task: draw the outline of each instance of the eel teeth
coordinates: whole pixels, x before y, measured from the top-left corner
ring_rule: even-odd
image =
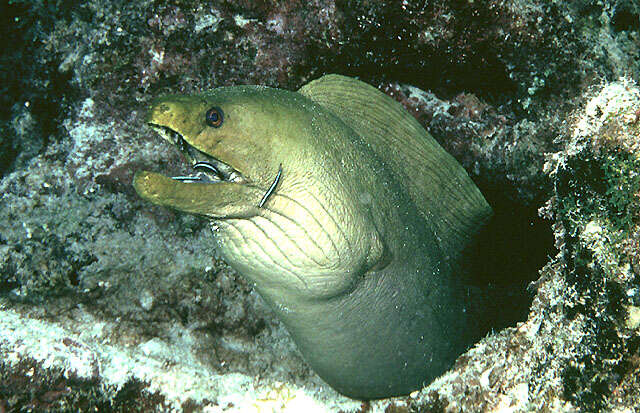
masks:
[[[225,180],[222,175],[215,173],[215,168],[204,167],[200,165],[199,168],[202,170],[197,170],[193,175],[175,176],[171,179],[189,183],[194,182],[211,183],[215,183],[220,182]]]
[[[170,178],[172,179],[184,182],[199,182],[203,180],[200,177],[196,176],[175,176]]]
[[[212,183],[226,181],[237,183],[246,183],[246,179],[237,171],[233,167],[202,152],[187,143],[181,134],[166,126],[156,125],[151,124],[152,128],[164,139],[177,146],[181,153],[192,163],[192,167],[197,172],[192,175],[179,176],[171,177],[173,179],[185,182],[199,182]]]
[[[168,127],[157,125],[151,124],[150,126],[164,139],[177,146],[178,146],[181,151],[185,150],[185,145],[187,145],[183,138],[179,133]]]

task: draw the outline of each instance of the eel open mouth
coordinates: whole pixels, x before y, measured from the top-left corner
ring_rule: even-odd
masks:
[[[176,121],[176,113],[183,113],[185,109],[169,101],[162,101],[151,108],[146,122],[162,137],[178,148],[186,158],[186,172],[180,176],[169,176],[145,170],[137,171],[133,177],[132,184],[139,196],[153,204],[171,208],[183,212],[215,219],[246,218],[261,214],[259,205],[263,204],[264,190],[257,186],[247,177],[228,163],[200,150],[188,141],[183,134],[171,127]]]
[[[168,127],[151,123],[149,125],[163,138],[178,147],[178,148],[191,164],[192,171],[188,171],[186,175],[170,177],[175,180],[188,183],[207,183],[230,182],[243,184],[247,182],[240,172],[236,170],[231,166],[199,150],[187,143],[181,134]]]

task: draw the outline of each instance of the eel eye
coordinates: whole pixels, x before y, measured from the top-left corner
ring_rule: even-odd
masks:
[[[207,125],[212,127],[217,128],[221,126],[223,122],[223,110],[218,107],[214,106],[207,110],[205,117],[205,121]]]

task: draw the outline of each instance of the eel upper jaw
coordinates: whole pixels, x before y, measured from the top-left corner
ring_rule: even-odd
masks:
[[[230,165],[203,152],[197,149],[188,143],[181,134],[169,127],[162,125],[149,122],[149,124],[161,137],[176,146],[191,164],[193,170],[186,175],[173,177],[171,178],[187,183],[206,183],[231,182],[241,184],[247,183],[248,180],[238,171]]]

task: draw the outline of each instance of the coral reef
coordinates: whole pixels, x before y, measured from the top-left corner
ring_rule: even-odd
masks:
[[[640,50],[640,10],[634,2],[510,0],[372,2],[364,0],[262,1],[82,1],[54,2],[13,0],[0,4],[0,31],[5,47],[0,60],[0,411],[128,410],[310,411],[624,411],[640,404],[638,373],[640,366],[640,171]],[[181,156],[142,126],[147,103],[163,93],[187,93],[230,84],[259,84],[294,89],[329,71],[362,78],[401,102],[467,170],[497,212],[477,250],[479,281],[496,287],[494,331],[458,359],[448,374],[407,397],[363,403],[339,396],[310,371],[280,325],[254,291],[216,256],[206,221],[150,206],[137,198],[130,185],[134,171],[144,168],[180,172]]]
[[[502,409],[517,411],[621,411],[637,406],[640,398],[637,379],[640,344],[637,315],[638,297],[638,230],[640,226],[640,183],[638,145],[640,133],[635,113],[640,104],[640,89],[633,83],[625,79],[591,89],[589,102],[574,113],[570,132],[561,151],[547,155],[545,170],[553,185],[553,194],[540,213],[552,221],[558,253],[540,270],[541,277],[530,286],[537,290],[527,321],[485,339],[459,359],[452,371],[424,390],[411,405],[416,409],[461,409],[465,411],[484,411]]]

